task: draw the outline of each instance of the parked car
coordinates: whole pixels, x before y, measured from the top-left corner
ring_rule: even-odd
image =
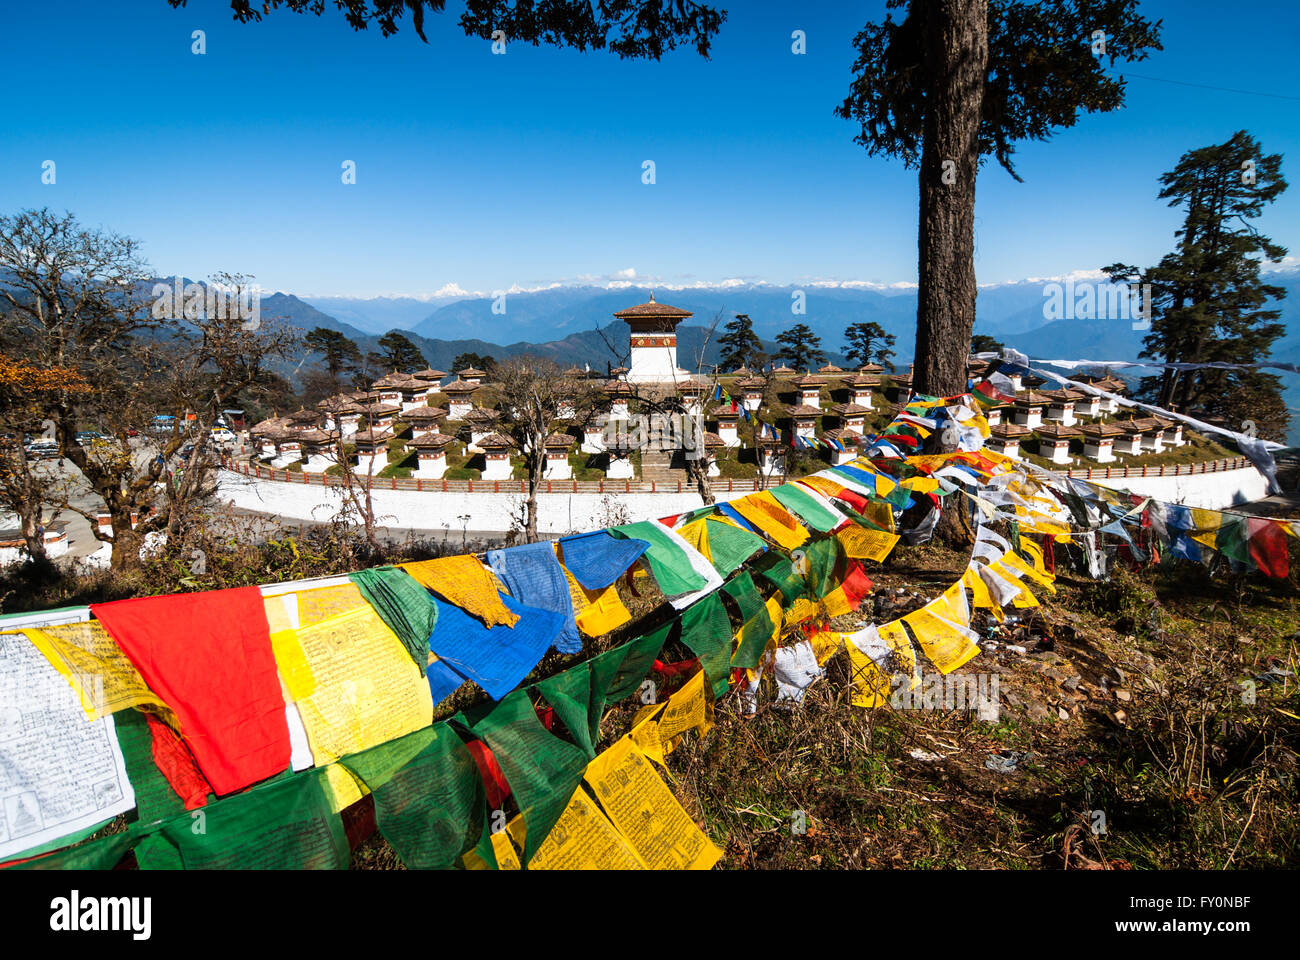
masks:
[[[227,428],[218,426],[211,429],[210,434],[212,442],[223,445],[233,444],[237,442],[237,438],[235,434]]]
[[[109,446],[115,443],[115,438],[96,431],[81,431],[76,434],[76,438],[79,444],[86,448],[92,448]]]
[[[26,456],[29,460],[60,459],[60,450],[57,441],[51,440],[36,440],[25,445]]]

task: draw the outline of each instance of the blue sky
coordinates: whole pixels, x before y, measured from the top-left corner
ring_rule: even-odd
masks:
[[[621,275],[673,284],[741,279],[785,283],[824,279],[893,283],[915,281],[916,183],[899,161],[870,157],[852,142],[854,127],[831,113],[848,89],[856,30],[883,15],[884,3],[733,3],[710,61],[682,49],[654,64],[511,43],[503,57],[459,33],[455,12],[430,17],[427,46],[408,29],[394,38],[354,32],[333,11],[319,18],[279,11],[257,24],[235,24],[224,0],[193,0],[181,11],[160,0],[47,2],[10,6],[4,14],[7,97],[0,157],[0,211],[45,204],[141,239],[158,274],[203,277],[221,269],[252,274],[268,288],[318,295],[426,295],[451,285],[480,292]],[[1242,127],[1280,153],[1294,187],[1268,210],[1261,227],[1281,243],[1300,246],[1300,102],[1133,79],[1124,111],[1088,117],[1047,143],[1020,145],[1018,184],[994,165],[984,167],[977,194],[977,274],[981,284],[1060,275],[1113,262],[1153,263],[1170,245],[1177,215],[1155,199],[1158,178],[1186,149],[1220,142]],[[1299,97],[1300,11],[1290,2],[1255,2],[1232,11],[1206,0],[1146,1],[1144,13],[1165,19],[1164,50],[1131,70],[1156,77]],[[790,53],[794,29],[807,32],[807,54]],[[194,29],[206,30],[206,55],[190,53]],[[56,161],[57,183],[41,184],[42,161]],[[356,162],[356,185],[339,182],[344,160]],[[656,184],[642,184],[642,161],[656,163]]]

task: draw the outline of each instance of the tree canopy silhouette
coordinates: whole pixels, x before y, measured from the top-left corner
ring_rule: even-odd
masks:
[[[692,45],[701,56],[709,56],[712,38],[717,34],[727,13],[691,0],[552,0],[538,4],[524,0],[466,0],[458,24],[466,35],[491,40],[498,30],[507,40],[574,48],[581,51],[607,49],[624,59],[660,59],[664,53],[684,43]],[[334,7],[343,12],[349,25],[360,32],[375,24],[386,37],[399,32],[402,19],[410,13],[412,30],[426,43],[425,15],[445,12],[445,0],[331,0]],[[326,0],[230,0],[234,18],[240,22],[259,21],[271,12],[282,8],[298,14],[321,15],[331,3]],[[168,0],[174,8],[186,8],[188,0]]]

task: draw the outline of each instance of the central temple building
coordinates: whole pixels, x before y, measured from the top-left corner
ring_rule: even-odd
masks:
[[[677,341],[676,328],[679,323],[693,316],[690,311],[656,302],[652,293],[648,302],[615,313],[614,317],[627,323],[630,331],[630,367],[625,378],[630,383],[673,383],[689,379],[691,374],[677,367]]]

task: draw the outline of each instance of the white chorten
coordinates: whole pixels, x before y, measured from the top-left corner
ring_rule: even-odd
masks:
[[[676,327],[680,322],[694,315],[689,311],[656,302],[652,293],[648,302],[614,313],[615,317],[627,322],[630,333],[630,366],[626,378],[629,383],[673,383],[688,379],[690,374],[677,367],[677,344]]]

